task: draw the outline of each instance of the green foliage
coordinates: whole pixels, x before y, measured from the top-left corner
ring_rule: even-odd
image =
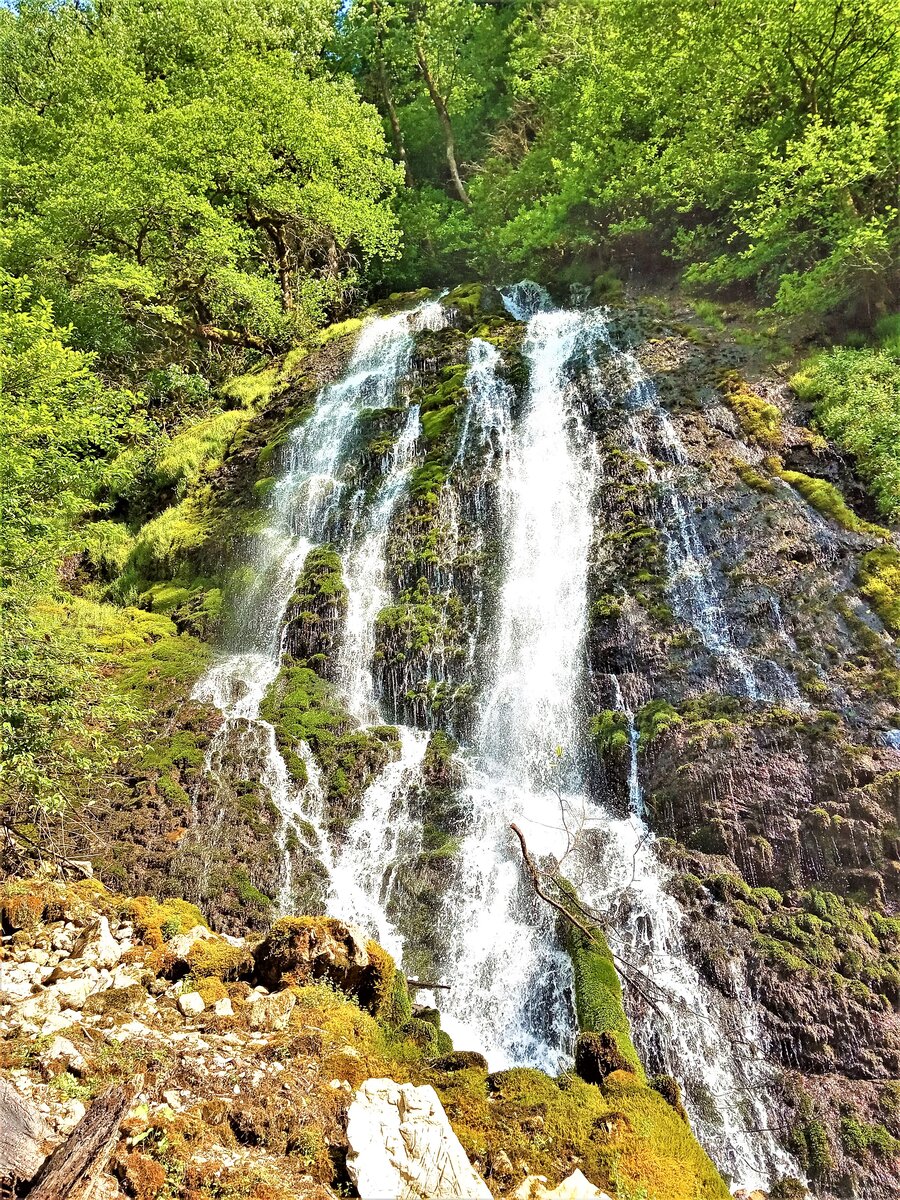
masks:
[[[315,327],[329,311],[340,307],[356,277],[356,264],[395,250],[396,234],[388,202],[396,181],[376,115],[358,96],[348,78],[330,77],[321,58],[334,7],[326,0],[288,0],[278,6],[246,0],[165,0],[151,9],[133,0],[98,6],[30,0],[0,12],[0,54],[7,65],[0,88],[7,117],[0,129],[0,261],[15,273],[31,272],[37,286],[75,327],[78,342],[123,365],[136,353],[159,352],[173,356],[196,342],[219,352],[281,342]]]
[[[860,534],[886,539],[890,537],[890,531],[866,521],[860,517],[849,507],[839,489],[827,480],[800,472],[783,468],[776,460],[771,459],[766,462],[776,474],[795,489],[808,503],[823,515],[833,520],[844,528]]]
[[[618,710],[605,710],[590,720],[590,734],[598,753],[602,756],[620,754],[626,752],[629,746],[629,736],[627,716]]]
[[[889,520],[900,518],[900,360],[895,349],[857,349],[837,348],[812,360],[791,382],[802,398],[813,403],[816,420],[822,432],[853,456],[860,473],[870,488],[881,513]]]
[[[645,705],[636,713],[635,721],[640,740],[640,748],[646,751],[656,737],[664,733],[669,729],[681,723],[682,718],[678,711],[669,703],[663,700],[655,700]]]
[[[900,635],[900,554],[894,546],[883,546],[867,553],[861,559],[857,575],[861,593],[870,603],[889,631]]]
[[[170,491],[180,498],[200,477],[220,464],[238,432],[246,423],[252,414],[248,411],[232,410],[222,412],[189,426],[173,438],[163,449],[155,463],[153,482],[154,487],[163,493]]]
[[[115,569],[126,553],[127,533],[110,523],[80,539],[71,527],[92,508],[96,494],[108,483],[117,450],[145,434],[145,423],[134,414],[135,399],[130,393],[106,388],[92,370],[92,357],[67,347],[47,302],[33,300],[28,283],[0,274],[0,473],[3,483],[0,529],[0,586],[2,609],[0,644],[0,770],[9,796],[56,806],[70,792],[72,780],[103,767],[113,753],[103,735],[115,721],[115,705],[91,674],[91,646],[83,641],[78,608],[57,601],[57,565],[64,554],[77,550],[79,541],[89,543],[106,570]]]
[[[794,317],[849,312],[866,317],[874,304],[895,298],[897,149],[892,108],[898,85],[897,5],[865,0],[835,6],[820,0],[774,0],[763,8],[749,0],[691,0],[675,9],[663,0],[635,6],[626,0],[557,0],[553,3],[484,4],[469,0],[355,0],[338,44],[366,94],[381,108],[408,185],[397,207],[408,241],[401,270],[406,280],[458,278],[468,258],[489,274],[512,267],[590,286],[617,258],[626,263],[671,252],[686,266],[688,278],[705,287],[749,283],[777,312]],[[718,329],[723,325],[717,311],[701,300],[698,315]]]

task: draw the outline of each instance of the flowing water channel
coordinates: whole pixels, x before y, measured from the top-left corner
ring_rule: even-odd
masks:
[[[488,463],[492,533],[500,547],[492,597],[474,596],[466,662],[481,682],[459,760],[466,823],[441,918],[449,933],[441,969],[452,986],[439,1000],[445,1025],[459,1046],[484,1051],[494,1069],[521,1063],[556,1071],[569,1064],[575,1024],[570,963],[558,942],[552,913],[525,884],[511,823],[519,825],[533,854],[554,856],[607,925],[612,948],[629,969],[654,981],[652,1009],[625,984],[637,1045],[650,1066],[680,1079],[694,1127],[721,1169],[743,1184],[763,1183],[772,1171],[796,1170],[766,1131],[766,1071],[751,1002],[727,1003],[704,984],[685,953],[680,916],[645,820],[632,709],[634,682],[627,677],[590,680],[585,665],[589,561],[603,461],[585,421],[585,389],[602,387],[607,365],[621,374],[624,351],[615,348],[604,310],[557,310],[535,285],[519,285],[504,292],[507,311],[525,325],[523,352],[529,373],[526,394],[519,397],[504,375],[501,352],[487,340],[471,339],[466,384],[468,400],[440,505],[452,531],[460,525],[456,477],[475,459]],[[389,535],[419,453],[420,410],[407,399],[417,331],[442,328],[448,312],[432,300],[410,311],[365,324],[342,380],[322,390],[313,413],[294,431],[254,556],[255,579],[233,623],[233,645],[199,683],[196,695],[215,703],[225,718],[207,754],[207,774],[213,787],[235,757],[259,763],[261,780],[288,828],[298,828],[328,877],[328,911],[361,924],[399,959],[405,942],[388,915],[393,872],[413,823],[407,799],[421,772],[429,733],[401,725],[399,755],[367,789],[358,814],[337,846],[328,839],[322,787],[308,747],[300,747],[310,777],[302,788],[293,781],[278,748],[274,728],[259,716],[263,698],[279,672],[283,618],[305,557],[314,545],[331,544],[341,555],[348,594],[347,620],[335,674],[344,705],[363,726],[390,720],[372,677],[377,615],[393,598],[386,560]],[[660,524],[666,542],[672,605],[705,644],[726,679],[752,699],[767,698],[775,672],[739,647],[728,625],[717,576],[678,485],[685,458],[675,427],[634,358],[627,356],[627,449],[651,461],[649,439],[668,447],[667,464],[656,466]],[[600,687],[604,706],[620,710],[629,732],[628,810],[590,798],[584,766],[584,733]],[[401,428],[374,489],[360,490],[348,469],[361,413],[393,406],[405,409]],[[280,904],[291,902],[291,870],[285,834]],[[445,669],[435,653],[430,671],[439,678]],[[477,494],[466,519],[482,512]]]

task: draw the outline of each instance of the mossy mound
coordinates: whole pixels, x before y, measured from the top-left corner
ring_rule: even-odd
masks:
[[[480,1070],[473,1068],[446,1073],[435,1072],[432,1079],[464,1148],[477,1164],[488,1164],[502,1152],[514,1163],[527,1162],[529,1171],[555,1181],[570,1173],[574,1161],[594,1184],[614,1195],[643,1195],[671,1200],[728,1200],[728,1189],[684,1121],[663,1097],[627,1072],[613,1072],[601,1088],[568,1074],[556,1080],[532,1068],[517,1068],[487,1076]]]
[[[726,401],[736,416],[742,432],[750,441],[767,448],[776,449],[783,444],[782,413],[778,407],[754,393],[740,377],[732,375],[725,380],[724,394]]]
[[[299,665],[308,666],[324,677],[331,675],[335,653],[340,641],[347,608],[347,591],[343,578],[340,556],[329,546],[312,549],[307,557],[295,590],[286,611],[285,650]]]
[[[895,635],[900,634],[900,552],[893,546],[883,546],[869,552],[861,560],[857,577],[861,593],[870,603],[888,630]]]
[[[331,826],[338,831],[354,818],[361,794],[369,784],[399,752],[399,735],[393,727],[378,727],[362,730],[341,705],[333,687],[314,670],[287,659],[262,706],[262,716],[274,725],[282,751],[295,779],[304,784],[307,771],[297,751],[300,741],[308,744],[322,770]]]
[[[884,540],[890,539],[891,535],[888,529],[865,520],[851,509],[839,489],[827,480],[784,468],[778,459],[766,459],[766,466],[796,490],[818,512],[851,532]]]
[[[346,994],[355,998],[361,1006],[377,1017],[387,1010],[394,996],[395,967],[391,956],[373,941],[363,942],[358,930],[334,918],[290,917],[277,920],[265,938],[254,950],[254,976],[258,982],[273,990],[292,983],[303,984],[318,980],[327,980]]]

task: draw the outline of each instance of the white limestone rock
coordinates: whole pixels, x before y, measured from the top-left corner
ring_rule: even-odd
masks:
[[[470,1163],[445,1114],[436,1092],[429,1086],[401,1085],[389,1079],[369,1079],[358,1089],[348,1112],[347,1137],[349,1145],[347,1168],[362,1200],[460,1200],[492,1200],[489,1189]]]
[[[207,927],[200,925],[196,925],[184,933],[172,937],[167,944],[167,948],[178,960],[185,960],[198,941],[217,939],[217,935]]]
[[[96,987],[95,981],[83,976],[76,976],[71,978],[65,979],[56,984],[53,990],[57,996],[62,1007],[78,1010],[83,1008],[86,1000],[94,991]]]
[[[198,1016],[205,1010],[206,1006],[204,1001],[198,992],[190,992],[179,996],[177,1000],[177,1006],[182,1015],[186,1017]]]
[[[68,1069],[79,1075],[84,1069],[86,1064],[83,1055],[69,1039],[57,1035],[40,1058],[41,1064],[47,1069],[47,1073],[52,1076],[58,1069]]]
[[[247,999],[247,1011],[251,1030],[281,1031],[287,1027],[292,1012],[296,1004],[296,996],[291,992],[286,990],[270,995],[263,995],[253,992]]]
[[[601,1191],[587,1179],[581,1171],[577,1169],[554,1189],[547,1188],[547,1178],[540,1176],[527,1176],[513,1193],[514,1200],[610,1200],[609,1196]]]
[[[95,923],[88,927],[72,948],[71,957],[79,960],[86,965],[94,966],[102,970],[111,968],[119,962],[123,952],[122,948],[111,933],[108,921],[105,916],[100,916]]]

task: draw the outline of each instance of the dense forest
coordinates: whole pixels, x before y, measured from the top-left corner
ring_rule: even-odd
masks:
[[[560,306],[638,312],[637,328],[662,342],[674,329],[703,353],[728,342],[715,376],[746,442],[765,453],[765,467],[735,458],[742,483],[767,496],[788,485],[822,517],[862,541],[848,577],[890,640],[900,634],[900,4],[900,0],[9,0],[0,13],[0,868],[13,878],[118,837],[119,801],[143,781],[164,804],[187,805],[186,777],[204,758],[176,716],[249,585],[237,554],[261,528],[250,501],[270,502],[279,462],[285,424],[308,411],[316,385],[331,383],[329,354],[360,327],[359,317],[448,292],[470,340],[485,335],[522,368],[521,345],[483,298],[488,289],[533,279]],[[430,474],[413,477],[414,520],[438,520],[438,494],[451,473],[446,431],[469,349],[423,348],[445,373],[439,402],[424,401],[419,439]],[[619,568],[652,620],[668,620],[660,559],[637,568],[634,556],[650,537],[634,482],[619,506]],[[873,677],[861,687],[882,728],[900,704],[900,667],[843,613]],[[222,886],[221,928],[233,933],[238,910],[263,931],[274,901],[246,863]],[[879,916],[864,935],[890,965],[872,982],[882,1012],[897,1004],[896,944],[885,950],[891,903],[878,891]],[[424,642],[432,592],[398,570],[408,662]],[[771,394],[747,392],[727,354],[744,370],[789,380],[796,454]],[[871,1105],[865,1137],[840,1153],[885,1162],[900,1144]],[[340,567],[324,556],[300,577],[307,608],[342,589]],[[592,718],[598,753],[623,754],[630,735],[612,708]],[[838,1157],[817,1162],[812,1117],[797,1160],[839,1195]],[[157,888],[153,864],[140,881],[108,853],[99,874],[109,886]],[[374,779],[391,753],[359,731],[360,778]],[[338,711],[326,684],[302,679],[304,710]],[[376,424],[368,456],[386,455],[399,433]],[[617,582],[591,608],[610,620],[621,608]],[[667,727],[660,707],[639,727],[646,744]],[[430,748],[427,763],[447,790],[454,770]],[[826,684],[811,678],[804,697],[825,709]],[[315,750],[321,730],[307,713],[297,727]],[[440,704],[428,697],[427,727],[441,729]],[[778,907],[746,891],[726,903]],[[685,732],[700,708],[671,718]],[[808,737],[818,746],[832,718],[831,714]],[[322,768],[336,792],[334,764]]]
[[[50,604],[36,622],[35,595],[53,595],[61,561],[78,552],[123,558],[130,531],[150,514],[159,493],[219,451],[241,418],[222,404],[221,381],[385,292],[464,279],[527,276],[583,286],[601,297],[629,274],[678,276],[705,302],[738,298],[754,307],[764,328],[802,349],[841,344],[805,370],[803,385],[820,398],[821,426],[855,457],[885,516],[900,513],[898,254],[900,250],[900,8],[891,0],[742,0],[636,3],[614,0],[392,0],[336,6],[330,0],[66,3],[25,0],[2,15],[2,185],[0,189],[4,451],[4,770],[15,795],[55,805],[103,745],[103,698],[90,695],[90,666]],[[181,450],[194,461],[173,464],[170,447],[182,425],[202,421],[201,443]]]

